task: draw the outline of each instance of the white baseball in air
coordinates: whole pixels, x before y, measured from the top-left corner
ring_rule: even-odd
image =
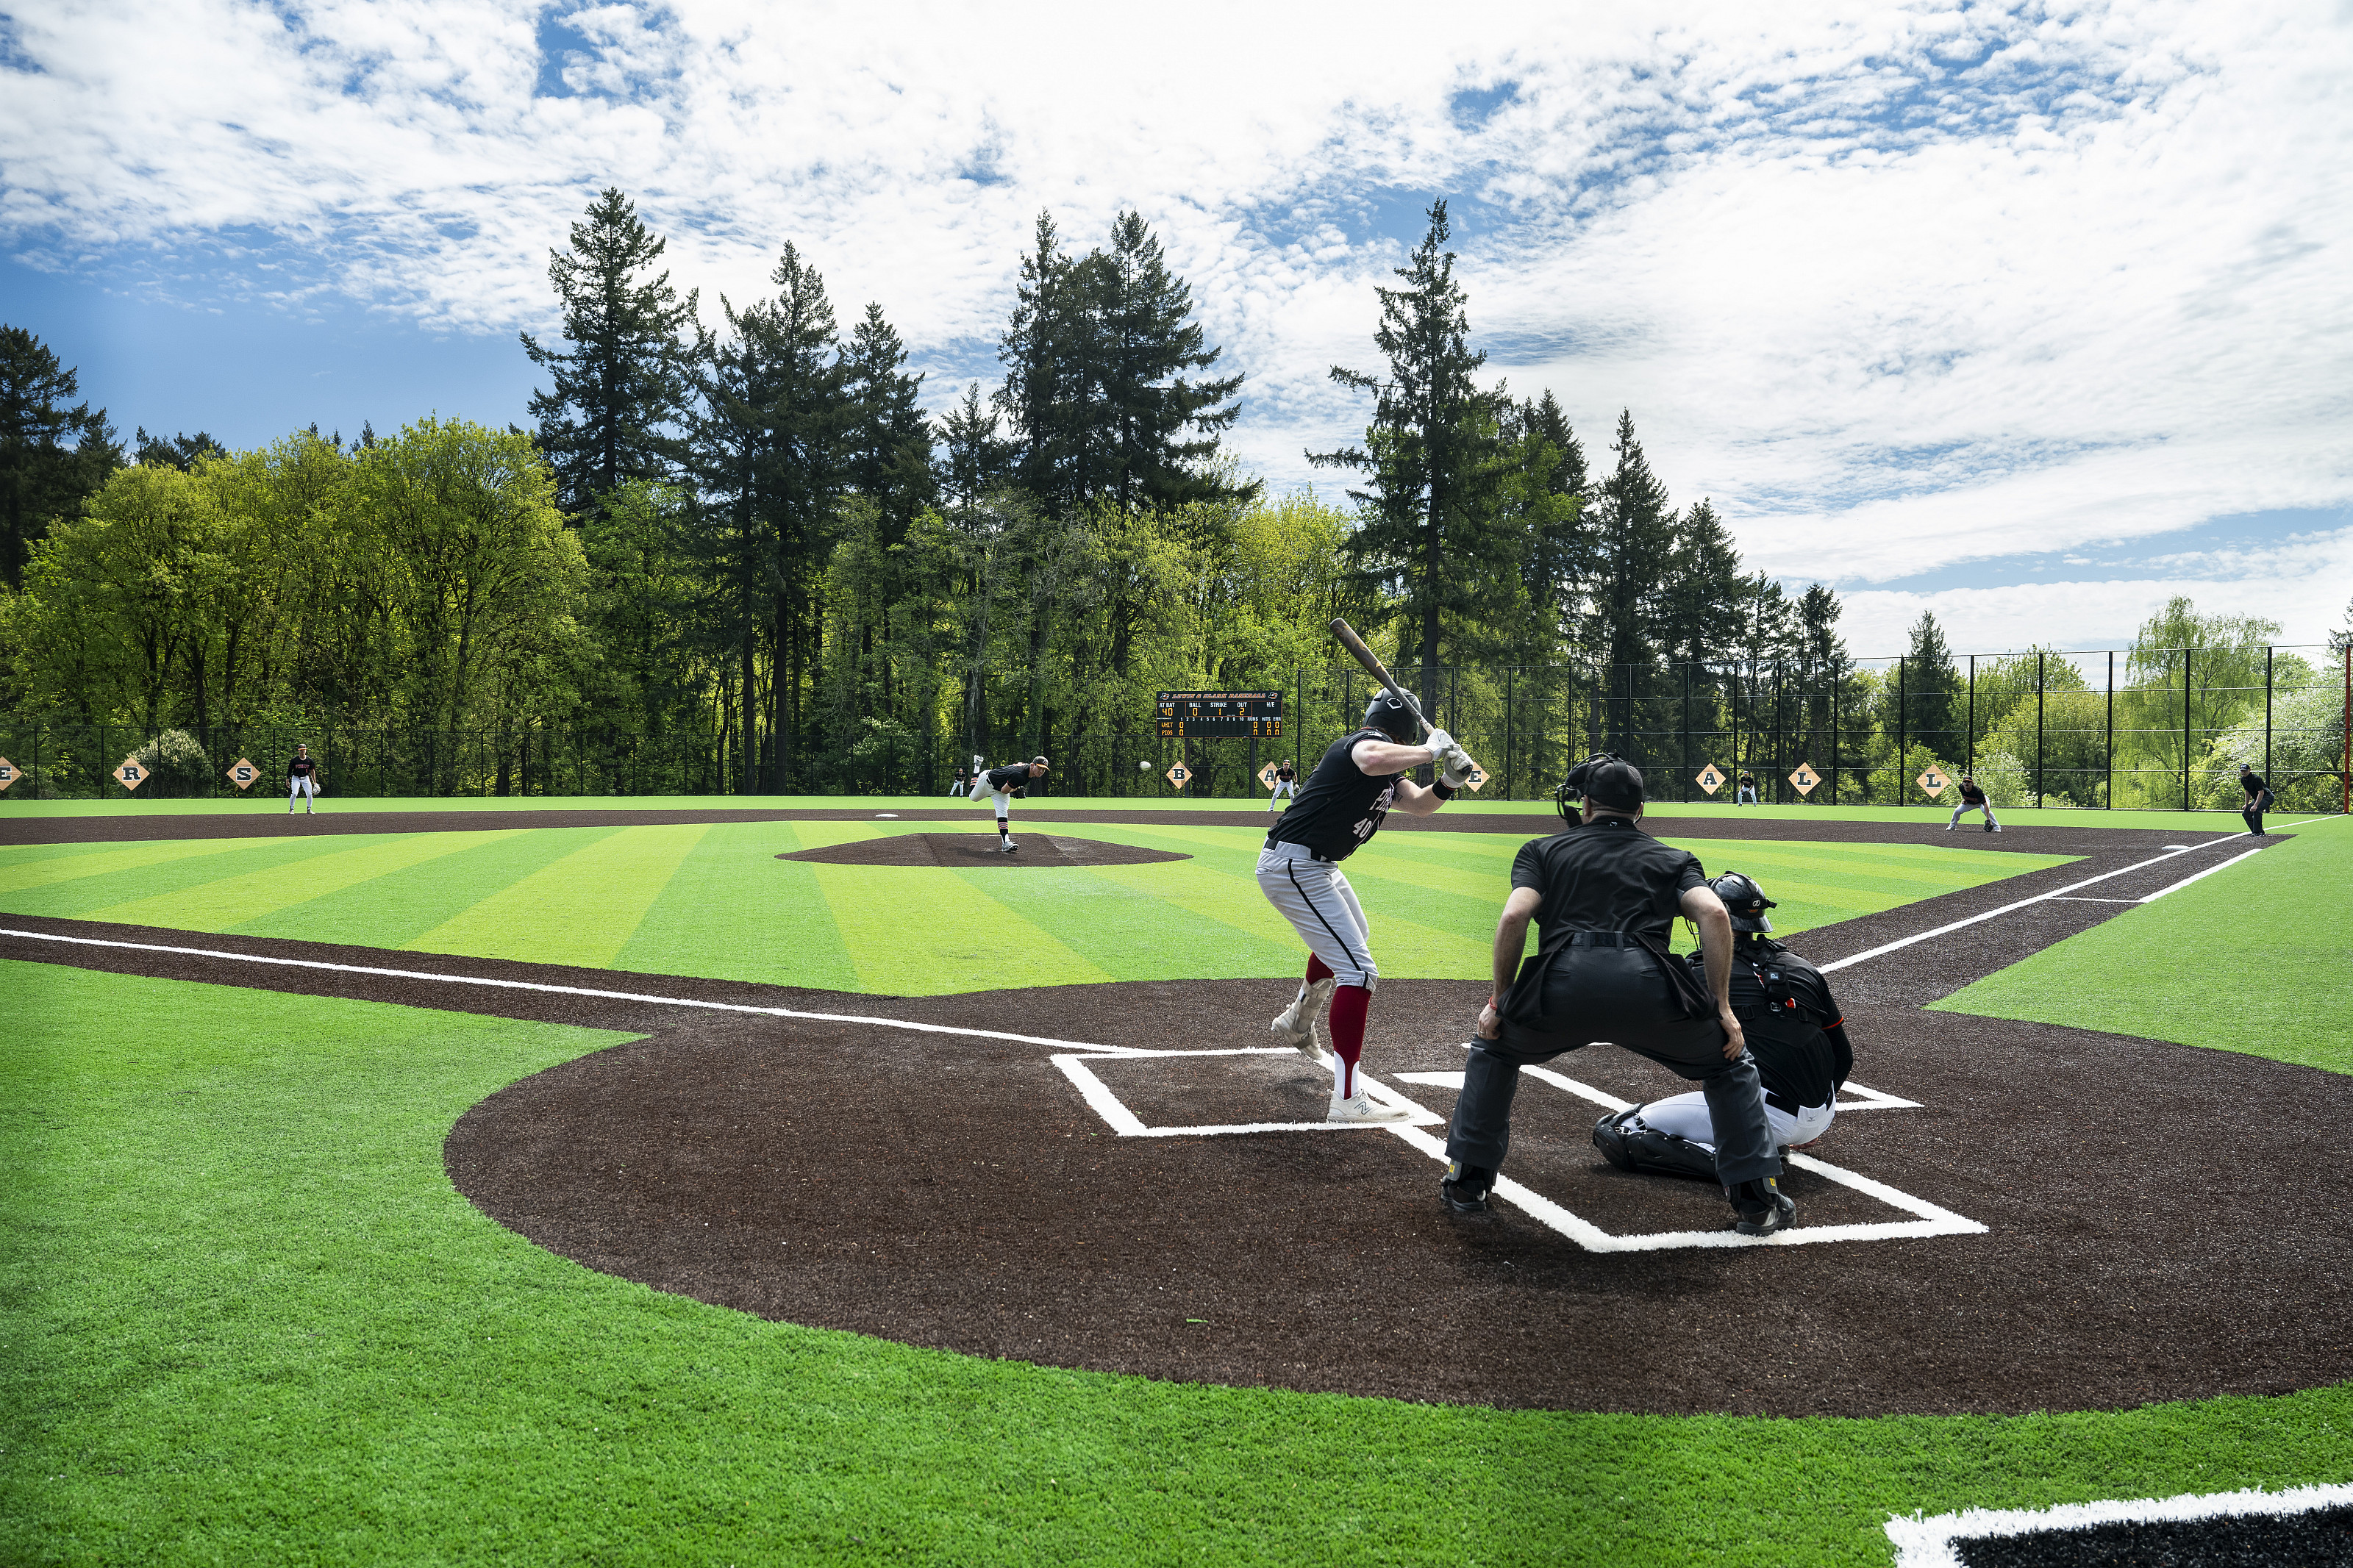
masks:
[[[1148,760],[1139,760],[1139,771],[1148,773],[1150,770],[1151,765]]]

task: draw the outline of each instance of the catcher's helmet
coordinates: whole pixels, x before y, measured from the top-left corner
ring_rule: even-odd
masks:
[[[1410,707],[1403,700],[1384,689],[1375,693],[1368,704],[1364,720],[1364,727],[1380,731],[1400,744],[1409,745],[1419,744],[1422,733]]]
[[[1574,806],[1579,799],[1589,799],[1598,805],[1626,812],[1639,811],[1644,803],[1644,781],[1641,770],[1612,753],[1597,753],[1576,764],[1555,792],[1556,806],[1564,819],[1575,821]]]
[[[1713,879],[1708,885],[1729,910],[1733,930],[1746,932],[1767,932],[1773,930],[1765,910],[1777,906],[1749,877],[1736,873],[1727,873]]]

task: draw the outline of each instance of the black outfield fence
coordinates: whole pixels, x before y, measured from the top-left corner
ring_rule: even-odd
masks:
[[[2241,762],[2270,777],[2286,810],[2338,810],[2348,805],[2353,650],[2284,647],[1966,656],[1926,668],[1909,659],[1443,668],[1398,672],[1486,768],[1485,798],[1544,797],[1577,756],[1612,750],[1645,769],[1654,800],[1729,799],[1746,773],[1766,804],[1918,805],[1954,800],[1949,781],[1972,772],[1998,805],[2100,809],[2236,809]],[[283,796],[294,745],[308,743],[329,797],[713,795],[744,794],[742,763],[709,731],[641,737],[611,726],[517,725],[475,731],[341,723],[152,727],[17,716],[0,721],[0,750],[16,778],[1,798]],[[856,746],[829,745],[817,732],[795,737],[790,794],[944,794],[956,765],[977,754],[991,766],[1047,752],[1054,773],[1032,795],[1263,798],[1258,771],[1284,758],[1308,770],[1328,744],[1356,728],[1374,687],[1360,668],[1348,664],[1287,672],[1282,739],[1161,741],[1148,698],[1113,712],[1040,713],[1036,723],[976,740],[952,733],[946,714],[927,736],[891,724]],[[230,772],[242,760],[256,779],[241,791]],[[1181,792],[1166,775],[1180,760],[1191,774]],[[126,761],[138,771],[136,791],[116,776]]]

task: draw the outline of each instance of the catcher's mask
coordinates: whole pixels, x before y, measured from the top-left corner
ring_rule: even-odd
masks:
[[[1765,910],[1777,906],[1749,877],[1736,873],[1727,873],[1713,879],[1708,885],[1730,912],[1732,930],[1740,932],[1767,932],[1773,929]]]
[[[1577,822],[1576,803],[1588,799],[1598,806],[1626,812],[1640,811],[1644,802],[1643,776],[1640,770],[1613,753],[1597,753],[1576,764],[1555,792],[1556,808],[1566,821]]]

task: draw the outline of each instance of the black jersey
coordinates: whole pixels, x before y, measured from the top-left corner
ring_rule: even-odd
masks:
[[[1295,777],[1295,772],[1290,763],[1286,763],[1278,766],[1275,773],[1279,782],[1292,782]]]
[[[290,763],[289,778],[298,779],[311,776],[316,772],[316,762],[307,757],[298,757]]]
[[[1326,751],[1269,837],[1268,843],[1298,843],[1322,859],[1342,861],[1376,835],[1394,798],[1396,784],[1404,773],[1373,776],[1359,770],[1350,755],[1356,745],[1366,739],[1390,742],[1390,736],[1368,727],[1335,741]]]
[[[1029,763],[1009,765],[990,770],[983,775],[983,783],[988,791],[1008,791],[1022,787],[1030,782]]]
[[[2258,800],[2270,787],[2261,775],[2249,773],[2241,775],[2240,782],[2250,801]]]
[[[1987,799],[1983,787],[1974,782],[1965,781],[1959,784],[1960,797],[1964,804],[1972,805],[1982,805]]]
[[[1828,1104],[1852,1071],[1852,1050],[1842,1026],[1842,1014],[1824,976],[1811,964],[1774,942],[1736,942],[1729,976],[1730,999],[1758,1070],[1767,1103],[1792,1113],[1802,1108]],[[1704,956],[1694,952],[1685,961],[1704,975]]]

